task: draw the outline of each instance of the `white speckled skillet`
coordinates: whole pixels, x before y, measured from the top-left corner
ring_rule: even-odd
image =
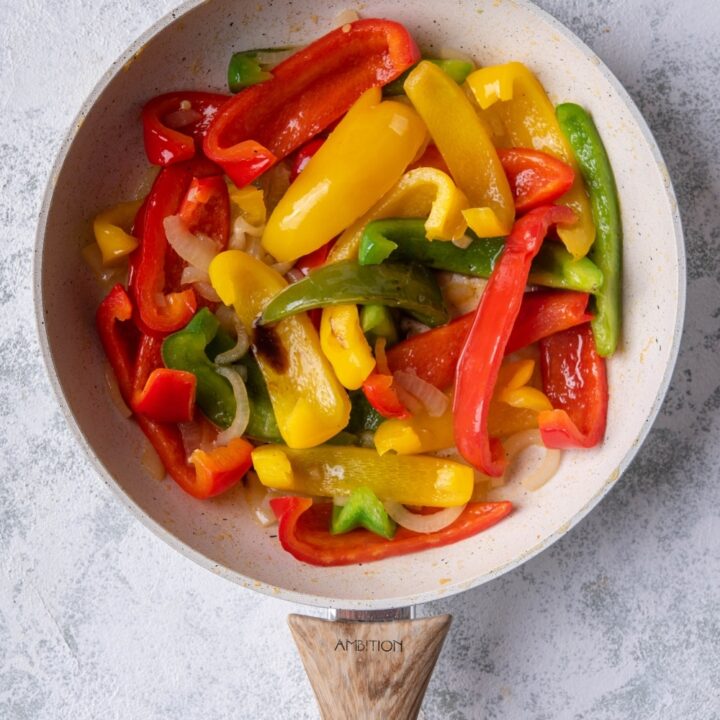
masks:
[[[244,586],[295,602],[355,611],[406,607],[466,590],[500,575],[546,548],[588,513],[620,477],[648,432],[667,389],[679,344],[685,301],[685,256],[679,215],[668,172],[648,128],[628,94],[594,53],[551,17],[527,2],[491,0],[416,1],[370,0],[359,5],[362,16],[392,17],[406,24],[424,51],[449,46],[471,53],[481,65],[520,59],[536,72],[555,102],[573,100],[590,109],[607,147],[619,188],[625,233],[624,266],[624,338],[620,351],[609,363],[610,401],[607,436],[603,446],[591,451],[566,453],[557,476],[537,493],[510,486],[504,494],[517,505],[516,513],[489,531],[452,546],[363,566],[325,569],[300,564],[280,548],[273,529],[263,531],[248,516],[240,492],[209,502],[194,501],[169,479],[159,482],[148,477],[141,463],[143,439],[137,426],[120,418],[106,391],[102,351],[95,333],[93,317],[100,296],[97,284],[81,260],[80,250],[91,238],[91,219],[98,210],[132,195],[147,173],[139,123],[139,109],[148,98],[171,89],[224,89],[227,62],[231,50],[305,43],[328,31],[336,14],[352,5],[345,0],[320,2],[213,0],[187,3],[141,36],[103,77],[82,108],[66,138],[52,173],[40,216],[35,263],[36,306],[44,356],[66,418],[100,474],[130,511],[169,544],[205,567]]]

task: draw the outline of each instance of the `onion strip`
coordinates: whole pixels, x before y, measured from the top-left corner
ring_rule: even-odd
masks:
[[[390,501],[385,501],[384,506],[389,516],[399,525],[414,532],[426,534],[439,531],[452,524],[462,513],[466,505],[445,508],[432,514],[424,515],[411,512],[402,504]]]
[[[237,340],[234,347],[217,355],[214,362],[219,365],[226,365],[240,360],[247,352],[250,346],[250,339],[244,327],[236,313],[233,312],[233,324],[236,332]]]
[[[207,273],[210,263],[217,253],[218,248],[214,241],[205,235],[200,234],[196,235],[190,232],[182,219],[178,214],[164,218],[163,225],[168,242],[178,255],[189,264]]]
[[[418,400],[423,405],[427,412],[432,417],[440,417],[447,411],[449,404],[449,399],[443,392],[433,385],[422,379],[414,373],[398,370],[393,375],[394,382],[401,388]]]
[[[215,372],[227,379],[231,384],[236,403],[236,409],[235,416],[230,426],[225,430],[218,434],[216,441],[216,445],[226,445],[233,439],[241,437],[244,433],[248,425],[250,413],[249,401],[247,391],[245,384],[237,371],[228,367],[218,367]]]
[[[532,471],[522,477],[520,481],[525,488],[531,491],[538,490],[555,474],[560,464],[561,454],[560,450],[544,448],[539,430],[532,429],[517,433],[504,440],[503,444],[508,460],[509,467],[513,464],[519,454],[531,446],[538,446],[544,450],[543,458]]]

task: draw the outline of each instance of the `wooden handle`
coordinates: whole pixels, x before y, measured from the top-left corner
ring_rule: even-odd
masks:
[[[432,672],[451,622],[449,615],[413,620],[400,620],[389,622],[365,622],[329,621],[301,615],[290,615],[288,621],[304,666],[318,702],[323,720],[416,720]]]

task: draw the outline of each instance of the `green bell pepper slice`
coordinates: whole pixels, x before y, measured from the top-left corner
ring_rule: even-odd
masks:
[[[613,354],[617,347],[621,330],[622,297],[621,293],[622,259],[622,232],[621,215],[615,179],[604,145],[592,118],[582,107],[572,103],[564,103],[555,108],[558,122],[572,149],[589,193],[593,217],[596,228],[596,236],[589,255],[603,273],[604,281],[594,300],[595,316],[591,323],[597,349],[600,356],[607,357]]]
[[[363,332],[368,335],[372,343],[377,338],[385,338],[389,346],[397,342],[398,336],[397,329],[391,311],[383,305],[373,304],[363,306],[360,312],[360,322]]]
[[[202,308],[183,329],[165,338],[162,347],[162,358],[166,367],[191,372],[197,377],[196,401],[199,408],[213,423],[222,428],[229,427],[235,415],[236,407],[234,395],[229,381],[216,372],[217,367],[210,358],[232,347],[235,343],[220,327],[219,321],[208,308]],[[247,369],[247,386],[250,409],[250,418],[246,434],[256,439],[277,442],[281,440],[265,383],[256,360],[249,354],[239,362]]]
[[[467,248],[461,248],[448,241],[427,241],[425,233],[425,218],[400,218],[373,221],[364,228],[359,250],[359,261],[362,266],[381,263],[389,258],[394,262],[416,262],[436,270],[443,270],[476,277],[489,277],[504,246],[504,238],[478,238],[469,230],[468,235],[473,238]],[[549,241],[544,243],[532,266],[529,279],[530,283],[549,287],[594,293],[599,291],[603,280],[602,272],[592,261],[586,258],[575,260],[561,243]]]
[[[423,323],[431,327],[445,324],[449,318],[440,290],[432,273],[419,265],[403,265],[390,263],[375,267],[364,266],[354,261],[343,261],[319,267],[311,271],[307,277],[290,285],[275,296],[262,312],[261,324],[276,322],[286,317],[320,307],[345,304],[379,304],[404,310]]]
[[[430,62],[438,66],[445,72],[459,85],[463,83],[470,73],[475,70],[475,64],[469,61],[458,59],[449,59],[425,58]],[[415,66],[414,65],[405,71],[393,81],[382,88],[384,96],[395,96],[404,94],[404,83],[408,76]]]
[[[335,535],[347,533],[357,528],[362,527],[376,534],[391,540],[395,534],[397,527],[396,523],[389,517],[382,503],[371,489],[367,487],[359,487],[352,492],[344,506],[334,506],[331,521],[330,534]]]

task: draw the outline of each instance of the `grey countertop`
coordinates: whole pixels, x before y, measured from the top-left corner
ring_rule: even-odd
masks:
[[[69,122],[101,74],[135,37],[175,5],[174,0],[37,0],[0,0],[0,302],[3,332],[0,336],[0,718],[143,718],[316,718],[315,705],[284,620],[293,606],[243,590],[193,565],[151,534],[123,509],[91,469],[62,420],[42,366],[32,317],[31,262],[36,219],[51,162]],[[689,256],[688,312],[680,359],[660,417],[634,464],[600,506],[552,548],[492,583],[422,609],[423,614],[450,612],[456,618],[426,697],[423,714],[430,719],[616,720],[626,718],[705,720],[720,717],[720,167],[717,138],[720,133],[720,3],[716,0],[542,0],[540,4],[588,43],[625,84],[651,126],[669,165],[681,206]]]

